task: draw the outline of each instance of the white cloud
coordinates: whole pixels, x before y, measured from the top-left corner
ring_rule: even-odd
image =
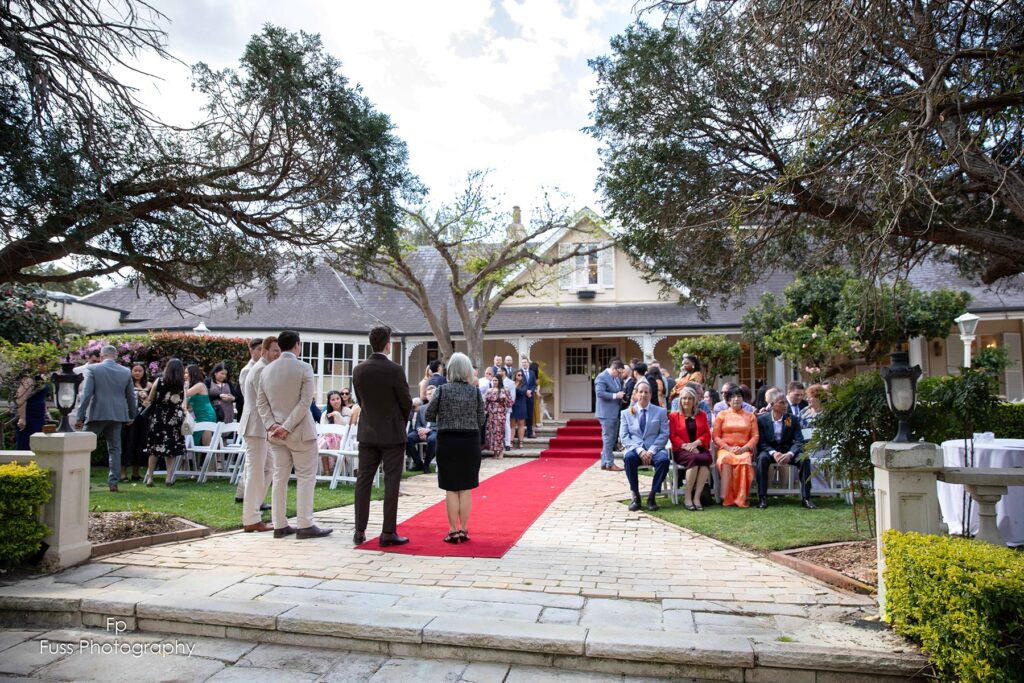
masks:
[[[607,52],[608,39],[629,24],[628,5],[600,0],[503,0],[450,3],[375,3],[248,0],[196,0],[186,3],[163,0],[156,5],[170,18],[169,50],[188,64],[203,60],[215,68],[234,67],[251,35],[267,23],[321,34],[326,49],[342,61],[343,71],[397,125],[397,132],[409,145],[411,167],[442,201],[451,195],[469,169],[494,168],[492,180],[511,205],[519,203],[526,211],[545,186],[557,186],[575,196],[575,205],[599,208],[593,190],[598,164],[595,141],[578,129],[588,124],[593,76],[585,60]],[[165,79],[144,95],[155,113],[178,124],[195,117],[199,100],[188,85],[188,69],[148,59],[141,65]]]

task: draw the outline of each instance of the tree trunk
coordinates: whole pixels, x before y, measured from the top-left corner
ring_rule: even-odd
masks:
[[[484,361],[483,354],[484,336],[484,332],[481,325],[475,320],[472,321],[476,324],[470,327],[465,326],[463,331],[467,346],[467,354],[472,362],[478,369],[480,376],[483,376]]]

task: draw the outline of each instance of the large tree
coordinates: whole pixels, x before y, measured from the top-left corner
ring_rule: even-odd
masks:
[[[346,247],[336,253],[335,267],[359,280],[401,292],[422,312],[436,338],[441,356],[450,357],[453,351],[449,306],[458,318],[471,360],[482,366],[484,337],[488,325],[503,302],[520,292],[541,293],[556,283],[577,257],[594,255],[611,245],[599,235],[592,235],[566,249],[546,243],[558,230],[572,227],[585,235],[593,229],[585,221],[571,226],[569,213],[553,201],[544,200],[527,226],[516,221],[510,227],[507,213],[501,210],[499,201],[493,194],[486,172],[471,171],[460,194],[451,202],[432,207],[425,202],[402,208],[406,218],[402,241],[379,251],[370,259],[359,259]],[[436,278],[438,266],[443,274]]]
[[[600,184],[613,217],[626,228],[625,247],[688,286],[698,301],[717,291],[738,291],[773,266],[838,261],[855,263],[865,273],[881,275],[930,255],[953,260],[988,284],[1024,269],[1024,0],[884,0],[852,3],[845,0],[681,0],[662,4],[612,41],[612,54],[591,61],[598,77],[591,133],[603,143]]]
[[[743,337],[764,357],[781,356],[794,363],[806,377],[816,381],[851,370],[859,363],[877,363],[889,354],[896,345],[914,337],[929,339],[946,337],[955,317],[965,310],[970,297],[966,292],[945,289],[923,292],[902,281],[880,285],[841,268],[820,268],[798,278],[785,289],[781,302],[767,292],[759,304],[748,309],[743,318]]]
[[[95,4],[66,0],[10,0],[0,10],[0,174],[6,190],[0,197],[0,281],[54,283],[124,271],[160,294],[186,291],[206,297],[235,287],[266,286],[272,290],[281,270],[307,264],[317,251],[343,240],[370,252],[397,239],[398,195],[417,188],[406,167],[405,145],[393,135],[391,123],[342,75],[338,61],[323,51],[319,37],[268,26],[249,42],[237,69],[214,70],[202,64],[193,67],[194,88],[207,100],[203,119],[188,130],[159,124],[111,73],[117,65],[132,64],[136,53],[151,49],[164,56],[159,16],[138,0],[106,0]],[[60,259],[64,272],[39,270],[37,266]]]

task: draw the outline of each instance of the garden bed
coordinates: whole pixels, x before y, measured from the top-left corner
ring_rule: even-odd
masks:
[[[876,542],[872,540],[833,543],[769,553],[769,558],[836,586],[861,593],[873,593],[877,585],[877,569]]]
[[[158,544],[199,538],[210,533],[208,528],[185,519],[161,513],[142,511],[128,512],[94,512],[90,514],[88,536],[92,544],[92,557]]]

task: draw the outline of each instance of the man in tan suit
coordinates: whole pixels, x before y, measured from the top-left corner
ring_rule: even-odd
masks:
[[[272,480],[273,460],[268,451],[267,432],[257,411],[258,390],[263,370],[280,356],[277,338],[272,336],[261,341],[261,358],[250,367],[241,380],[244,399],[243,409],[239,425],[245,440],[246,454],[244,475],[240,484],[243,488],[243,528],[245,532],[261,532],[273,530],[273,526],[262,521],[261,511],[266,508],[264,502]]]
[[[318,451],[315,426],[309,407],[313,399],[314,387],[314,374],[311,365],[298,359],[297,354],[301,349],[299,334],[292,331],[283,331],[278,337],[281,356],[261,372],[255,405],[268,437],[269,448],[274,460],[272,511],[275,538],[281,538],[294,533],[298,539],[323,537],[334,530],[317,528],[313,521],[313,501]],[[288,482],[293,466],[297,477],[297,530],[288,524],[286,509]]]

